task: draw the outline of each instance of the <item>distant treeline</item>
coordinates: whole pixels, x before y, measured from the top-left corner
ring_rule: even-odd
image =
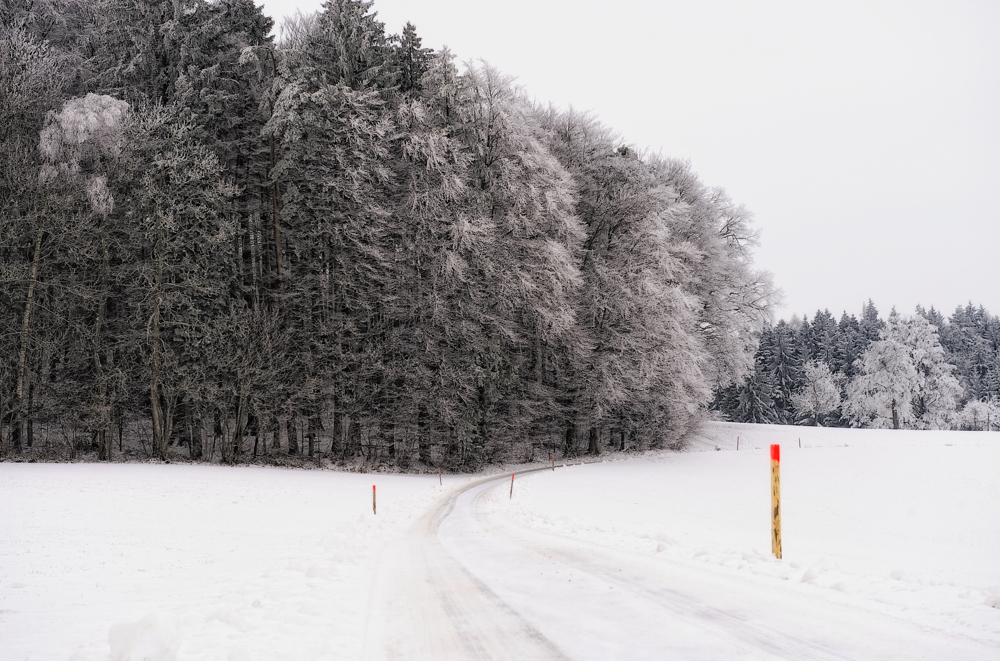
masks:
[[[932,307],[928,310],[918,307],[913,317],[903,317],[893,310],[887,321],[882,320],[871,301],[864,308],[861,319],[843,314],[838,322],[828,311],[817,312],[813,319],[783,321],[764,329],[754,360],[754,369],[745,381],[718,390],[712,407],[731,421],[786,424],[812,424],[882,428],[1000,430],[1000,318],[991,315],[981,306],[959,306],[947,320]]]
[[[250,0],[7,0],[0,13],[0,455],[94,452],[105,461],[132,446],[153,458],[186,457],[235,463],[290,454],[380,465],[473,469],[494,461],[529,458],[537,451],[569,454],[672,444],[706,413],[714,389],[735,382],[753,368],[753,350],[775,298],[768,276],[753,269],[751,215],[719,190],[705,187],[685,163],[637,152],[588,115],[540,107],[484,62],[457,68],[449,52],[425,49],[412,24],[389,36],[367,1],[329,0],[318,14],[290,20],[275,43],[270,19]]]

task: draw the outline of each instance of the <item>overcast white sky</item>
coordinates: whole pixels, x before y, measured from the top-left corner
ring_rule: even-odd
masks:
[[[414,24],[426,48],[450,47],[460,62],[482,58],[515,77],[534,99],[591,111],[635,146],[690,160],[705,183],[722,187],[753,212],[762,236],[755,263],[771,272],[786,296],[777,316],[812,315],[818,309],[857,314],[870,297],[884,316],[893,307],[910,314],[917,303],[949,313],[970,300],[1000,315],[1000,2],[993,0],[616,0],[376,0],[374,7],[389,33],[399,33],[407,20]],[[320,8],[322,0],[264,0],[265,12],[275,18]]]

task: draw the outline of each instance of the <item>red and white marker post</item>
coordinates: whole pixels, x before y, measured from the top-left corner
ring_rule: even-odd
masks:
[[[377,515],[376,493],[376,485],[373,485],[373,514]]]
[[[554,463],[554,455],[551,455],[552,469],[553,473],[554,471],[555,466]]]
[[[770,444],[771,468],[771,497],[772,519],[772,551],[777,559],[782,559],[781,539],[780,496],[780,445]]]
[[[514,473],[512,473],[511,479],[511,483],[509,499],[512,499],[513,486],[514,482]]]

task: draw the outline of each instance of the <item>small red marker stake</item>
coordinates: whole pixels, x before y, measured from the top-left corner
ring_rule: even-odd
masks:
[[[512,494],[514,481],[514,473],[512,473],[511,480],[510,494],[509,498],[512,498]]]
[[[373,485],[373,514],[377,515],[376,496],[376,487],[377,486]]]
[[[555,468],[554,463],[554,455],[551,455],[552,469],[553,473]]]

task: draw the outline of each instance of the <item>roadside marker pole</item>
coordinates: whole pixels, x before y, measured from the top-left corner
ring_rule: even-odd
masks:
[[[512,499],[512,495],[514,480],[514,474],[513,472],[511,478],[511,482],[510,493],[509,498]]]
[[[554,471],[555,466],[554,463],[554,455],[551,455],[552,469],[553,473]]]
[[[780,477],[779,473],[780,457],[780,445],[770,444],[771,468],[771,495],[772,517],[772,551],[777,559],[782,559],[781,540],[780,499]]]
[[[441,475],[441,470],[439,467],[439,485],[443,485],[443,481]]]
[[[373,514],[377,515],[376,496],[376,487],[377,486],[373,485]]]
[[[801,444],[801,438],[799,438],[798,441],[798,445],[801,450],[802,445]]]
[[[737,436],[737,440],[736,449],[738,452],[739,448],[739,442],[740,438],[741,437]]]

